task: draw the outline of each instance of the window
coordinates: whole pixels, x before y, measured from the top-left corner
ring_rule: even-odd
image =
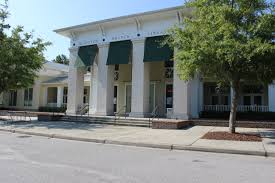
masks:
[[[244,96],[243,99],[243,104],[246,105],[251,105],[251,96]]]
[[[222,105],[229,105],[229,96],[222,96]]]
[[[174,62],[172,61],[167,61],[164,63],[166,68],[169,67],[173,67],[174,66]]]
[[[9,106],[16,106],[17,102],[17,91],[15,90],[11,90],[9,93]]]
[[[115,69],[114,76],[114,80],[117,81],[119,80],[119,64],[115,64]]]
[[[254,105],[262,105],[262,96],[254,96]]]
[[[47,94],[48,93],[47,103],[51,105],[58,103],[57,102],[57,87],[49,87],[48,90]]]
[[[219,104],[219,100],[218,96],[212,96],[211,101],[211,105],[218,105]]]
[[[119,64],[115,64],[115,71],[119,71]]]
[[[264,93],[264,87],[261,85],[247,85],[243,86],[243,93],[250,94],[254,93],[254,94],[258,93],[256,94],[260,94]]]
[[[167,84],[166,87],[166,108],[173,108],[173,85],[171,84]]]
[[[63,91],[63,104],[67,104],[68,98],[68,89],[66,86]]]
[[[32,106],[33,94],[33,88],[27,88],[29,89],[25,89],[24,92],[24,106]]]
[[[172,61],[166,61],[165,64],[165,78],[170,79],[174,78],[173,77],[174,69],[173,68],[174,62]]]

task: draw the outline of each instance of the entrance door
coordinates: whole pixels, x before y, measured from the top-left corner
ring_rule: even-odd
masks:
[[[131,85],[126,85],[126,113],[130,113],[131,111],[131,99],[132,89]]]
[[[114,86],[114,101],[113,102],[114,106],[114,110],[113,108],[114,112],[117,112],[117,93],[118,87],[116,86]]]

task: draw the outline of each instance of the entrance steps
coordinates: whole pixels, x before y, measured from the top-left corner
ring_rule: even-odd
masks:
[[[127,126],[146,127],[151,127],[152,124],[150,120],[149,122],[149,118],[139,118],[121,117],[107,116],[101,117],[103,116],[78,116],[64,115],[66,116],[61,116],[56,120],[61,121],[75,122],[90,123],[103,124],[114,125]]]

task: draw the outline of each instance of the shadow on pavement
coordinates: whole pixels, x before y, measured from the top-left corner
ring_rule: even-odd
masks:
[[[53,122],[55,121],[47,122],[36,121],[26,122],[19,121],[17,122],[2,122],[0,125],[0,127],[15,127],[23,129],[40,128],[55,129],[74,130],[78,129],[79,130],[85,130],[92,131],[93,129],[104,128],[111,125],[100,124],[90,123],[68,122],[61,122],[63,121]]]

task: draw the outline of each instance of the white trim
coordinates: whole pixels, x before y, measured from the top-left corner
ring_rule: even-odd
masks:
[[[68,27],[63,28],[59,29],[55,29],[54,32],[55,32],[62,35],[67,35],[64,33],[68,31],[73,32],[78,31],[82,29],[86,29],[89,27],[101,25],[101,26],[106,23],[118,21],[123,21],[126,19],[137,18],[141,16],[151,15],[161,13],[167,12],[171,11],[171,12],[175,11],[177,16],[177,14],[179,10],[183,10],[183,6],[177,6],[175,7],[167,8],[159,10],[151,11],[140,13],[130,15],[122,16],[114,18],[107,19],[93,22],[86,23]],[[186,10],[188,10],[187,8]]]

